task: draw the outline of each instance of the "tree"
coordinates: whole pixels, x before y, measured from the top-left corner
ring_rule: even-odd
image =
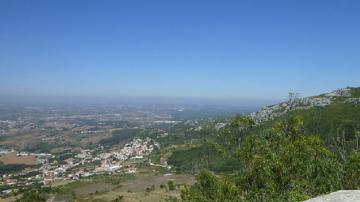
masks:
[[[223,157],[225,153],[225,152],[222,146],[216,142],[212,140],[205,139],[204,144],[206,151],[207,159],[206,163],[207,167],[207,169],[209,169],[209,165],[210,157],[214,155],[217,156]]]
[[[169,182],[168,180],[168,185],[169,191],[172,191],[176,189],[174,182],[171,180]]]
[[[241,140],[248,130],[254,126],[255,125],[255,121],[252,118],[241,115],[237,115],[231,120],[229,125],[225,127],[222,131],[222,134],[229,144],[234,144],[238,147],[240,147]]]
[[[325,146],[321,139],[317,136],[307,136],[302,134],[300,128],[302,128],[302,121],[300,117],[296,117],[292,120],[287,120],[276,126],[282,130],[274,130],[275,134],[270,134],[275,136],[275,138],[265,136],[253,135],[247,137],[238,153],[240,159],[242,163],[238,178],[237,183],[247,200],[254,201],[252,200],[268,201],[277,200],[284,201],[301,200],[305,199],[309,196],[320,194],[339,189],[341,185],[341,167],[334,154],[329,150]],[[283,133],[279,135],[275,133]]]
[[[344,126],[337,128],[337,135],[335,139],[334,137],[334,145],[338,153],[343,161],[346,161],[347,156],[346,145],[345,135],[345,131],[343,127]],[[338,134],[340,133],[341,135]]]
[[[360,135],[360,131],[355,131],[356,145],[356,149],[359,150],[359,143]]]
[[[113,200],[111,201],[114,202],[123,202],[124,201],[124,197],[125,196],[121,195],[117,197]]]
[[[46,200],[47,199],[43,196],[42,195],[38,190],[30,190],[32,191],[28,191],[24,193],[21,197],[16,200],[16,202],[45,202]]]
[[[226,181],[220,180],[219,178],[208,171],[202,170],[196,178],[195,185],[189,186],[182,190],[181,195],[182,200],[186,202],[218,202],[231,201],[236,202],[241,200],[234,185]]]
[[[360,189],[360,152],[358,151],[353,151],[345,163],[344,168],[344,184],[345,188],[350,189]]]
[[[296,117],[286,118],[284,120],[278,121],[275,124],[273,128],[276,132],[282,134],[280,135],[295,137],[301,133],[303,129],[303,119],[299,116],[294,116]]]
[[[76,193],[73,191],[71,192],[72,200],[74,202],[78,201],[77,198]],[[97,194],[98,191],[96,190],[95,194]]]
[[[341,165],[334,154],[326,148],[320,137],[304,135],[302,131],[302,120],[299,116],[280,122],[271,130],[268,133],[259,135],[253,134],[246,137],[237,152],[238,157],[241,165],[237,173],[227,179],[222,179],[207,171],[203,171],[197,176],[195,184],[183,190],[181,197],[185,201],[193,201],[197,202],[214,201],[300,201],[305,200],[310,197],[340,189],[341,185],[341,176],[342,172]]]

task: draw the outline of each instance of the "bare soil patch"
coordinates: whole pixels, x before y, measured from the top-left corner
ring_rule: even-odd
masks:
[[[36,157],[34,156],[18,156],[14,153],[10,153],[10,154],[1,155],[0,157],[0,161],[6,165],[11,164],[19,164],[32,165],[36,165]]]

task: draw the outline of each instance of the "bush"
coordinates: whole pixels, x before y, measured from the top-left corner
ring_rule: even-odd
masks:
[[[123,202],[124,201],[124,197],[125,196],[121,195],[119,196],[110,202]]]
[[[45,202],[46,200],[46,198],[37,190],[30,190],[32,191],[25,192],[20,198],[15,201],[17,202]]]
[[[360,152],[358,151],[353,151],[345,163],[344,168],[344,184],[346,189],[360,189]]]
[[[168,181],[168,187],[170,191],[172,191],[176,189],[176,187],[173,181]]]
[[[236,155],[241,164],[237,172],[227,179],[221,179],[207,171],[203,171],[197,176],[195,184],[186,188],[182,192],[181,196],[184,201],[200,202],[207,201],[239,201],[240,199],[246,201],[301,201],[313,196],[326,193],[337,190],[341,188],[341,183],[342,167],[334,154],[326,148],[322,140],[317,136],[307,136],[302,133],[302,121],[298,116],[293,119],[278,123],[271,131],[270,129],[268,133],[260,135],[251,135],[247,136],[240,146]],[[347,168],[350,178],[355,179],[351,186],[356,187],[359,176],[360,157],[355,155],[349,160]]]
[[[148,192],[154,191],[155,189],[155,185],[150,186],[152,187],[147,187],[145,191]]]
[[[185,187],[185,189],[181,191],[181,197],[183,201],[188,202],[201,202],[210,201],[214,202],[233,201],[233,202],[240,201],[240,198],[237,192],[237,190],[234,184],[221,180],[217,177],[208,171],[204,170],[199,173],[199,174],[196,178],[195,184],[189,187]]]

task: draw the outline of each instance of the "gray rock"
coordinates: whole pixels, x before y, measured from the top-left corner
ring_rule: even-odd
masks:
[[[321,196],[308,200],[304,201],[307,202],[360,202],[360,190],[342,190]]]
[[[334,91],[317,96],[314,96],[302,98],[298,98],[297,96],[291,97],[288,101],[280,103],[275,105],[263,107],[260,111],[250,114],[250,116],[255,120],[257,124],[259,124],[265,121],[271,120],[284,114],[290,111],[308,109],[314,107],[324,107],[331,104],[334,100],[342,98],[346,99],[343,102],[347,103],[360,104],[360,98],[351,98],[351,88],[343,88]]]
[[[329,93],[326,93],[325,96],[332,97],[350,97],[351,95],[351,91],[350,93],[351,89],[349,88],[341,88]]]

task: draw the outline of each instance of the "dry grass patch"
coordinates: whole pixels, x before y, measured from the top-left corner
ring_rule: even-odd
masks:
[[[9,153],[11,154],[7,154],[0,156],[0,160],[3,164],[7,165],[10,164],[17,164],[32,165],[36,165],[36,157],[34,156],[17,156],[16,153]]]

